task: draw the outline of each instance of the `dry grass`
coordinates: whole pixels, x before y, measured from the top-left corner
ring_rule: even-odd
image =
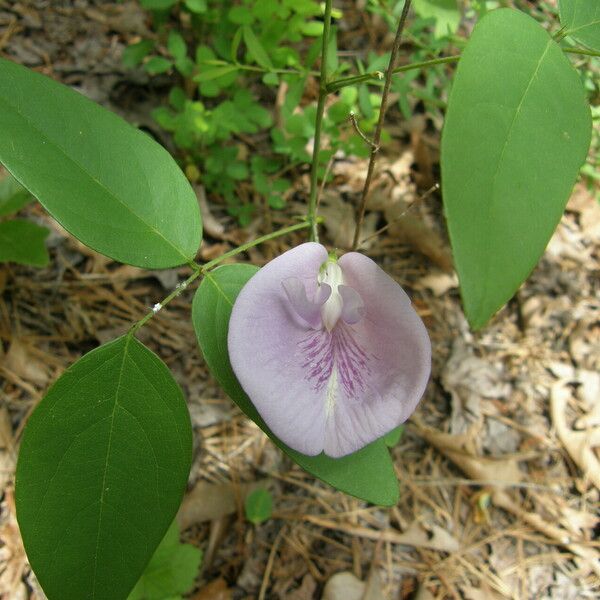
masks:
[[[391,148],[400,159],[381,163],[365,235],[387,221],[393,226],[366,244],[366,251],[408,290],[431,333],[434,350],[433,373],[427,394],[393,454],[402,491],[399,505],[390,509],[368,506],[314,480],[283,456],[221,393],[199,355],[189,317],[190,289],[140,331],[140,338],[163,358],[187,394],[195,432],[195,456],[188,495],[179,517],[188,540],[204,549],[206,560],[193,598],[277,598],[293,600],[320,598],[325,582],[343,570],[370,582],[370,598],[466,599],[593,598],[600,594],[599,510],[598,467],[600,371],[600,206],[582,185],[577,186],[563,220],[538,267],[510,304],[478,335],[470,332],[464,318],[441,224],[440,201],[433,196],[397,218],[419,195],[410,166],[425,151],[435,156],[436,137],[413,135],[409,144]],[[186,272],[151,273],[112,263],[76,243],[35,206],[28,215],[51,226],[51,266],[41,271],[0,264],[0,598],[42,598],[27,566],[14,516],[13,475],[19,440],[26,420],[53,380],[82,354],[121,333],[173,288]],[[329,240],[343,246],[353,226],[351,206],[340,197],[355,199],[365,164],[341,161],[332,165],[335,181],[323,198],[323,212],[330,220]],[[213,237],[202,246],[201,259],[208,259],[266,227],[260,218],[248,231],[237,230],[219,207],[214,207]],[[269,487],[274,497],[274,518],[257,528],[246,522],[241,508],[244,494],[256,482]],[[253,250],[247,258],[259,265],[301,240],[300,235]],[[11,25],[14,34],[27,25],[22,16]],[[301,213],[304,208],[291,201],[288,214]],[[307,182],[299,177],[294,186],[301,195]]]

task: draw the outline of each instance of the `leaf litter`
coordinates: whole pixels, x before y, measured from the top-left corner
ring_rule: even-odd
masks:
[[[471,334],[462,314],[438,194],[419,200],[435,179],[439,124],[409,123],[382,153],[369,205],[366,238],[385,226],[386,230],[365,242],[368,253],[407,289],[431,332],[435,363],[427,395],[398,445],[392,449],[401,488],[400,504],[388,509],[368,505],[327,488],[292,464],[224,397],[199,357],[189,317],[188,289],[139,334],[165,360],[186,393],[195,428],[195,456],[187,496],[179,516],[184,540],[204,550],[204,564],[190,598],[250,598],[376,600],[383,598],[552,599],[593,598],[600,592],[598,445],[599,441],[600,303],[600,206],[582,183],[577,186],[558,229],[534,273],[505,309],[481,333]],[[114,264],[76,243],[32,204],[25,213],[52,228],[52,265],[43,271],[0,264],[0,596],[15,600],[44,598],[27,564],[16,525],[13,482],[15,455],[25,421],[52,381],[83,353],[123,332],[164,295],[163,285],[182,280],[185,270],[174,270],[168,279]],[[127,93],[133,76],[145,84],[143,73],[126,73],[120,64],[120,53],[130,37],[144,33],[146,24],[134,4],[77,2],[57,10],[39,0],[0,8],[0,26],[6,27],[0,50],[22,63],[54,75],[138,123],[154,128],[148,116],[153,98],[131,105]],[[329,186],[323,199],[330,241],[346,246],[367,163],[344,157],[331,163],[335,186]],[[243,231],[234,225],[220,206],[211,206],[198,192],[214,241],[204,241],[200,256],[212,257],[268,229],[258,220]],[[268,480],[273,499],[273,518],[257,527],[244,519],[243,494]],[[298,234],[252,250],[247,257],[258,265],[304,239]],[[274,215],[273,227],[287,226],[305,207],[293,198],[285,212]],[[307,181],[300,177],[290,198],[301,197]],[[204,507],[199,498],[215,498]]]

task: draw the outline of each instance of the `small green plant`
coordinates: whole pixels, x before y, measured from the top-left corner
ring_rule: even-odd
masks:
[[[266,488],[257,488],[248,494],[245,500],[245,513],[248,521],[256,525],[260,524],[269,519],[272,513],[272,495]]]
[[[222,198],[229,212],[243,226],[249,224],[256,205],[238,192],[243,182],[250,181],[257,198],[272,210],[284,209],[290,181],[280,173],[300,167],[310,161],[312,140],[315,133],[316,103],[305,103],[303,98],[308,78],[317,74],[311,70],[319,52],[319,38],[323,30],[321,3],[314,0],[245,0],[231,7],[214,0],[202,2],[141,1],[142,6],[152,11],[158,40],[143,39],[129,46],[124,52],[123,63],[131,68],[140,66],[153,76],[172,72],[175,85],[170,91],[167,104],[156,108],[153,115],[159,125],[171,133],[180,153],[180,162],[196,167],[199,179],[211,195]],[[371,131],[377,118],[378,96],[369,94],[364,84],[361,89],[350,87],[343,90],[327,110],[322,130],[328,141],[327,148],[321,151],[320,176],[325,175],[327,162],[338,150],[347,155],[367,156],[368,148],[348,122],[350,113],[355,113],[363,131]],[[350,62],[338,62],[335,29],[330,39],[330,75],[341,74],[351,68]],[[259,133],[268,146],[259,156],[251,156],[239,141]],[[277,123],[262,101],[265,96],[271,98],[279,91],[283,92]],[[341,11],[334,11],[333,17],[341,18]],[[181,29],[181,21],[189,22],[189,26]]]
[[[27,220],[19,219],[2,220],[6,217],[13,215],[34,200],[30,193],[24,188],[10,175],[7,175],[0,180],[0,262],[13,262],[26,265],[41,267],[47,266],[49,259],[48,252],[45,246],[45,239],[49,234],[49,230]]]
[[[192,588],[202,561],[202,552],[190,544],[182,544],[179,539],[179,529],[176,521],[174,521],[146,567],[143,574],[129,596],[127,600],[182,600],[183,595]]]

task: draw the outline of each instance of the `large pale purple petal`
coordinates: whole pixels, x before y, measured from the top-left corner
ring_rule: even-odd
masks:
[[[315,298],[317,291],[317,278],[320,266],[327,260],[328,254],[324,247],[315,243],[306,243],[286,252],[266,265],[244,286],[235,303],[229,324],[228,347],[231,364],[241,385],[271,430],[286,444],[304,454],[315,455],[323,451],[325,426],[323,395],[307,382],[305,362],[300,345],[305,338],[315,331],[292,307],[282,285],[283,280],[296,277],[304,284],[307,298]]]
[[[365,314],[364,303],[357,291],[346,285],[338,285],[338,291],[343,301],[341,316],[344,322],[351,325],[360,321]]]
[[[408,419],[417,406],[429,379],[431,364],[431,347],[426,328],[402,288],[373,261],[360,253],[348,253],[338,260],[343,272],[345,284],[356,291],[364,302],[364,317],[354,325],[344,325],[339,329],[341,342],[349,349],[338,352],[338,377],[342,382],[335,408],[331,413],[326,425],[325,452],[331,456],[343,456],[378,438]],[[344,385],[343,373],[354,374],[353,388]]]
[[[239,295],[232,313],[228,341],[231,363],[240,382],[266,423],[280,439],[296,450],[312,456],[323,451],[329,456],[338,457],[354,452],[404,422],[416,407],[428,380],[430,368],[430,342],[425,328],[403,290],[370,259],[357,253],[346,254],[339,261],[345,284],[354,290],[363,303],[362,308],[353,293],[339,292],[347,297],[347,320],[340,319],[331,332],[313,328],[292,308],[282,285],[284,279],[297,276],[305,285],[307,299],[315,297],[319,267],[327,258],[327,251],[319,244],[309,243],[288,251],[267,265],[252,278]]]

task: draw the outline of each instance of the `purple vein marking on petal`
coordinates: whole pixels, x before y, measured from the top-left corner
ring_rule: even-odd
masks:
[[[334,374],[339,380],[348,398],[359,401],[359,395],[365,392],[367,388],[365,379],[371,372],[369,365],[369,360],[378,360],[375,356],[367,354],[357,342],[351,328],[339,323],[331,333],[324,330],[310,332],[298,345],[305,360],[301,366],[308,371],[305,379],[313,383],[315,391],[321,391],[330,380]]]

